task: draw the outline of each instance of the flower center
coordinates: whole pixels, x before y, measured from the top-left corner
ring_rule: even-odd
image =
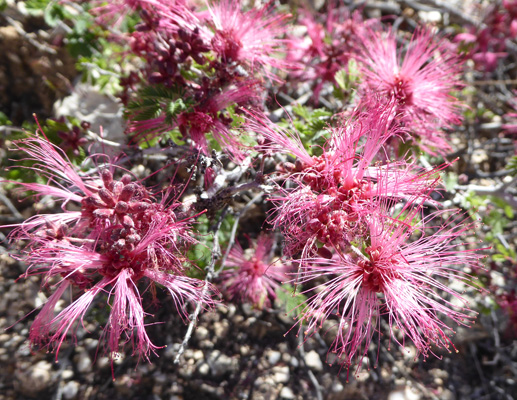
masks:
[[[392,93],[395,98],[400,105],[412,105],[413,96],[411,84],[409,81],[397,74],[395,78],[395,81],[392,88]]]

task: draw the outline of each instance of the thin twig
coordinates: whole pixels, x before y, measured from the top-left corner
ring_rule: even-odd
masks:
[[[322,394],[321,387],[316,377],[312,371],[306,364],[305,360],[304,339],[303,335],[299,335],[298,338],[299,342],[298,349],[302,363],[304,365],[310,380],[314,387],[316,395],[316,399],[319,400],[323,400],[323,396]]]
[[[7,196],[6,196],[0,191],[0,201],[2,201],[7,207],[16,219],[22,220],[24,219],[22,215],[14,206]],[[1,190],[1,182],[0,184],[0,188]]]
[[[215,272],[215,278],[219,274],[224,267],[225,263],[230,251],[233,246],[235,239],[237,229],[240,219],[249,209],[252,205],[261,199],[264,193],[259,193],[246,204],[235,217],[235,220],[231,232],[230,236],[224,256],[222,257],[221,264],[220,268]]]
[[[456,190],[468,191],[472,191],[479,195],[485,195],[494,196],[502,199],[508,203],[508,204],[517,209],[517,196],[514,195],[506,190],[514,186],[517,182],[517,177],[508,182],[495,186],[488,187],[488,186],[473,185],[457,186]]]
[[[217,261],[221,256],[221,252],[218,235],[223,221],[228,211],[227,205],[222,211],[220,216],[215,226],[211,230],[214,236],[211,262],[206,268],[205,284],[200,298],[201,299],[205,298],[209,289],[208,283],[215,277],[215,265]],[[202,308],[202,301],[200,300],[197,303],[194,313],[190,315],[190,322],[187,331],[174,360],[175,365],[179,363],[181,357],[185,351],[191,338],[193,332],[200,312]]]

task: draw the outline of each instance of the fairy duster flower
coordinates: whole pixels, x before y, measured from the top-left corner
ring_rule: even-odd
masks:
[[[430,29],[416,31],[406,49],[398,49],[396,36],[394,32],[385,33],[373,32],[365,36],[363,48],[358,58],[363,79],[361,86],[362,103],[376,103],[380,94],[386,99],[395,101],[396,105],[395,113],[400,124],[413,134],[421,137],[423,146],[428,150],[436,149],[441,152],[447,151],[449,146],[441,130],[461,122],[461,110],[458,100],[450,93],[461,87],[459,77],[461,62],[458,56],[449,49],[445,40],[438,40]]]
[[[431,171],[421,170],[414,162],[406,161],[383,162],[383,147],[386,141],[399,132],[391,126],[392,105],[372,110],[367,114],[358,112],[342,125],[328,129],[330,136],[320,156],[309,156],[296,133],[278,129],[258,118],[249,126],[267,139],[257,148],[262,151],[272,151],[290,153],[296,157],[295,164],[285,162],[280,173],[294,183],[292,188],[279,187],[277,193],[269,199],[275,204],[270,221],[274,227],[282,229],[286,240],[285,252],[289,257],[301,253],[304,258],[315,251],[324,252],[323,245],[328,251],[350,242],[365,229],[365,223],[370,215],[376,213],[382,202],[392,198],[401,200],[415,196],[426,197],[429,190],[436,187],[434,173],[443,166]]]
[[[62,150],[41,137],[33,137],[16,143],[18,149],[25,151],[34,163],[31,168],[48,180],[46,184],[19,183],[21,187],[61,202],[63,211],[52,215],[37,215],[16,226],[10,238],[26,240],[28,244],[21,257],[29,266],[27,274],[44,274],[46,284],[55,286],[54,291],[35,320],[30,331],[30,339],[33,344],[44,345],[56,350],[56,359],[62,342],[81,324],[96,297],[107,293],[107,302],[111,310],[108,321],[104,329],[110,354],[118,352],[120,343],[131,343],[134,352],[145,358],[157,348],[147,335],[145,319],[150,315],[144,311],[140,288],[149,293],[156,293],[152,289],[157,284],[169,292],[180,315],[187,320],[186,302],[200,302],[205,309],[215,304],[210,295],[216,290],[209,283],[186,276],[187,262],[184,249],[193,241],[189,219],[179,219],[174,210],[181,204],[175,199],[171,200],[167,190],[160,201],[142,184],[126,173],[119,179],[115,179],[116,167],[110,163],[99,167],[100,172],[94,175],[86,175],[72,165]],[[55,315],[55,308],[58,301],[69,288],[72,293],[83,292],[70,305]]]
[[[284,45],[285,40],[279,38],[285,33],[285,22],[289,15],[272,13],[269,2],[260,8],[254,8],[248,11],[242,11],[241,1],[219,0],[208,5],[208,12],[204,13],[201,18],[206,18],[206,22],[211,29],[209,36],[212,49],[224,62],[236,62],[242,65],[250,72],[263,72],[270,78],[277,79],[271,68],[285,69],[290,67],[289,63],[279,57]]]
[[[237,300],[246,301],[259,308],[270,307],[270,299],[276,299],[276,291],[279,287],[281,282],[287,280],[287,276],[288,268],[277,261],[272,263],[272,253],[273,239],[262,233],[250,250],[251,255],[248,257],[238,241],[232,248],[224,266],[224,270],[221,275],[221,280],[224,290],[228,295],[231,300]]]
[[[373,216],[368,220],[368,231],[360,242],[339,250],[332,259],[317,257],[301,262],[298,283],[315,285],[318,290],[301,309],[299,324],[306,320],[305,333],[309,336],[323,328],[323,322],[329,319],[336,328],[336,335],[329,351],[336,354],[339,362],[348,368],[356,359],[360,369],[360,361],[366,356],[370,344],[375,334],[382,335],[381,318],[387,319],[390,340],[404,347],[408,338],[424,358],[434,351],[432,347],[455,348],[449,336],[455,329],[441,318],[446,318],[460,325],[468,326],[473,314],[467,307],[467,301],[447,284],[447,280],[458,280],[470,285],[472,278],[463,271],[478,267],[481,256],[477,250],[464,249],[464,243],[458,240],[473,224],[464,222],[463,214],[453,211],[448,221],[438,226],[433,226],[445,211],[436,212],[424,217],[420,204],[410,202],[396,215],[390,216],[390,204],[386,204],[385,217]],[[411,242],[411,237],[417,235],[417,239]]]

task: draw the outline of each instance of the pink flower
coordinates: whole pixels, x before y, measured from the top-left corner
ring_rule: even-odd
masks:
[[[397,118],[400,124],[414,135],[419,136],[425,149],[431,152],[434,147],[437,151],[444,152],[450,148],[445,139],[441,129],[461,122],[461,110],[458,100],[449,93],[461,87],[459,76],[461,64],[459,57],[449,50],[444,40],[438,41],[430,30],[420,30],[415,33],[405,51],[397,48],[397,39],[394,33],[390,31],[385,37],[380,33],[372,33],[364,38],[363,54],[358,58],[361,62],[360,67],[364,79],[361,85],[362,103],[377,103],[379,94],[389,101],[395,101]]]
[[[349,60],[354,57],[358,52],[364,36],[364,31],[374,26],[376,20],[363,21],[361,15],[357,11],[350,15],[349,10],[345,7],[334,7],[334,2],[329,2],[327,11],[324,15],[314,16],[314,12],[300,10],[300,25],[307,27],[307,33],[300,38],[292,37],[289,43],[288,59],[304,67],[289,73],[293,80],[310,82],[313,87],[313,100],[317,101],[320,93],[326,82],[336,83],[335,78],[338,71],[346,70]]]
[[[281,187],[271,200],[275,205],[270,222],[282,230],[286,238],[285,254],[292,257],[300,252],[305,259],[317,251],[324,254],[355,240],[356,236],[362,236],[366,222],[371,215],[377,213],[380,206],[390,199],[427,198],[429,192],[436,187],[436,178],[432,176],[445,165],[431,171],[423,171],[413,162],[406,161],[386,162],[383,147],[386,141],[399,132],[390,127],[393,109],[389,106],[372,110],[368,114],[356,113],[338,128],[329,128],[330,139],[323,147],[321,156],[310,156],[295,133],[275,129],[262,119],[251,122],[250,127],[260,133],[266,140],[257,148],[263,151],[272,151],[290,153],[296,156],[295,164],[285,163],[283,169],[285,177],[294,182],[294,188],[288,189]]]
[[[272,72],[271,68],[283,69],[292,67],[292,65],[279,57],[282,53],[285,41],[279,38],[284,34],[286,28],[284,24],[289,15],[285,14],[275,14],[270,11],[270,4],[266,4],[261,8],[254,8],[246,12],[241,11],[241,1],[219,0],[208,5],[208,12],[199,15],[212,30],[208,34],[212,49],[223,61],[228,63],[237,62],[243,66],[252,73],[258,72],[263,73],[270,78],[278,80],[277,76]]]
[[[168,198],[172,188],[162,193],[153,194],[126,173],[119,181],[113,177],[117,166],[110,164],[101,168],[98,176],[85,177],[68,160],[62,150],[43,139],[36,137],[17,143],[18,148],[25,151],[35,163],[32,168],[48,179],[48,184],[19,184],[23,187],[62,202],[63,213],[36,216],[19,225],[10,236],[28,241],[28,246],[21,257],[29,266],[27,274],[44,273],[47,285],[57,281],[57,288],[35,320],[30,333],[32,344],[44,344],[56,350],[56,359],[62,343],[82,322],[95,297],[103,293],[108,293],[108,303],[111,309],[109,321],[104,330],[107,336],[107,346],[112,354],[119,351],[119,341],[132,343],[134,352],[145,358],[157,348],[150,340],[145,329],[145,319],[150,317],[143,309],[140,290],[156,293],[148,288],[158,283],[169,292],[182,318],[187,320],[186,302],[200,302],[204,308],[210,308],[214,303],[210,296],[216,289],[208,283],[186,276],[187,262],[185,251],[189,244],[194,242],[189,219],[180,220],[174,210],[181,204],[175,199]],[[56,303],[68,289],[75,286],[84,293],[58,314],[54,315]],[[68,203],[75,203],[73,207],[81,211],[67,211]],[[162,195],[161,201],[156,200],[156,195]]]
[[[280,286],[279,282],[285,281],[287,277],[288,268],[280,263],[276,262],[271,263],[273,239],[262,233],[257,240],[256,244],[251,247],[254,252],[249,258],[245,253],[239,243],[237,242],[231,250],[226,263],[223,267],[225,268],[220,277],[225,291],[231,300],[239,300],[248,302],[259,308],[270,307],[270,299],[276,299],[276,291]]]
[[[129,131],[132,136],[132,140],[138,142],[154,138],[175,128],[179,129],[184,138],[190,139],[195,147],[206,155],[211,154],[207,135],[211,134],[221,147],[234,161],[239,162],[245,158],[243,150],[245,147],[239,140],[237,131],[231,129],[230,124],[232,120],[224,117],[223,113],[226,108],[232,105],[239,107],[242,103],[251,102],[256,96],[254,89],[254,81],[247,85],[219,91],[211,96],[207,96],[206,100],[187,108],[172,119],[163,114],[154,118],[148,119],[140,116],[138,112],[133,115],[130,124]],[[162,107],[166,111],[166,104]]]
[[[361,360],[365,357],[375,332],[382,336],[381,318],[388,318],[390,339],[401,346],[406,347],[406,338],[413,342],[418,352],[425,357],[433,353],[432,345],[447,349],[454,348],[449,335],[454,332],[452,327],[439,318],[446,317],[458,324],[467,326],[472,318],[465,299],[447,284],[446,280],[458,280],[469,285],[470,277],[462,271],[477,267],[482,256],[475,250],[464,250],[464,244],[457,240],[474,226],[462,220],[464,216],[457,213],[441,226],[432,226],[439,217],[448,211],[436,212],[424,217],[421,206],[409,203],[398,215],[390,216],[388,202],[384,216],[374,215],[367,221],[368,231],[355,244],[340,248],[332,259],[318,257],[305,260],[300,264],[298,284],[317,284],[317,293],[311,296],[302,310],[299,323],[306,320],[305,334],[310,335],[322,329],[324,320],[329,320],[337,326],[337,333],[329,352],[336,353],[339,362],[348,368],[357,358],[359,370]],[[325,278],[326,283],[316,283]],[[418,239],[410,241],[416,234]]]

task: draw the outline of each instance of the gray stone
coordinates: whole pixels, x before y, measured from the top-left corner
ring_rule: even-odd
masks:
[[[308,367],[316,371],[322,371],[323,369],[323,364],[319,355],[316,351],[313,350],[305,354],[305,362]]]
[[[62,393],[63,397],[68,400],[74,399],[77,395],[79,391],[80,386],[78,382],[74,381],[69,381],[63,386]]]

